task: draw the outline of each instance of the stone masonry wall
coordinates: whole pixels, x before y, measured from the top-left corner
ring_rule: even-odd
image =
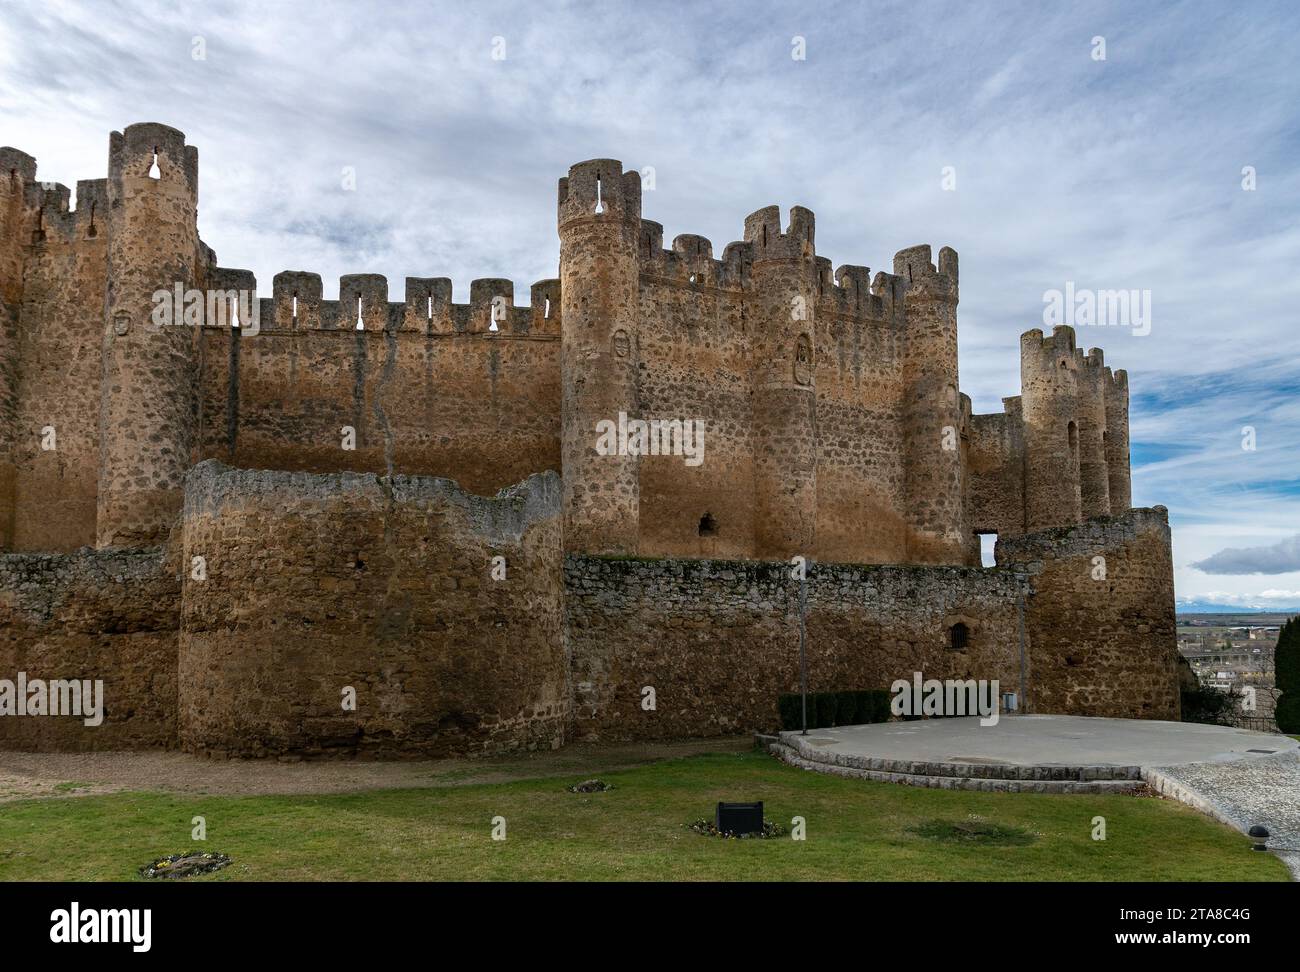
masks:
[[[777,696],[799,688],[799,585],[785,562],[620,559],[569,555],[565,560],[567,631],[573,671],[575,738],[607,740],[705,736],[772,728],[778,724]],[[920,670],[926,678],[998,679],[1009,691],[1017,690],[1019,674],[1017,603],[1028,582],[1014,570],[945,567],[813,565],[807,580],[806,632],[810,691],[883,688]],[[960,620],[971,630],[970,644],[964,652],[949,649],[949,629]],[[655,710],[641,707],[647,685],[655,690]]]
[[[562,635],[558,475],[537,475],[490,498],[468,495],[450,480],[355,473],[323,475],[235,470],[209,460],[195,467],[187,481],[185,512],[185,576],[180,651],[179,735],[184,748],[222,754],[261,755],[283,752],[445,756],[558,746],[563,740],[569,693]],[[492,579],[492,557],[505,557],[506,580]],[[355,688],[356,710],[343,709],[343,690]],[[204,557],[205,580],[193,576],[194,557]]]
[[[1179,719],[1175,609],[1170,534],[1164,507],[1131,510],[1124,515],[1095,517],[1075,527],[1055,529],[998,542],[996,554],[999,565],[1015,564],[1033,573],[1034,594],[1027,603],[1025,621],[1030,673],[1029,705],[1032,711],[1090,716],[1165,719]]]
[[[131,749],[174,746],[177,684],[178,568],[161,550],[100,552],[84,549],[71,554],[0,554],[0,679],[15,681],[20,671],[30,679],[103,679],[104,717],[100,726],[87,726],[75,716],[0,716],[0,750],[73,751]]]

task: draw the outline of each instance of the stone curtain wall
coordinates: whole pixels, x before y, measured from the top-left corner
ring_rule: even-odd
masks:
[[[320,301],[321,279],[314,274],[278,274],[274,298],[261,301],[260,334],[208,328],[202,331],[200,429],[202,456],[240,467],[317,472],[353,471],[445,476],[475,493],[490,494],[535,473],[560,467],[559,289],[544,281],[533,287],[533,307],[514,307],[510,281],[474,281],[472,305],[450,304],[450,280],[408,280],[405,303],[388,303],[386,282],[375,274],[342,278],[339,301]],[[493,296],[503,300],[496,332],[490,331]],[[344,449],[342,427],[355,429],[355,449]],[[362,300],[364,329],[356,330],[358,298]]]
[[[647,739],[714,735],[771,729],[777,725],[777,695],[799,688],[799,581],[790,578],[791,565],[782,562],[624,559],[570,555],[565,559],[567,631],[573,673],[575,738],[596,740]],[[1017,599],[1028,586],[1023,574],[1010,570],[905,566],[815,565],[809,570],[806,625],[810,691],[883,688],[920,670],[926,678],[1000,679],[1005,690],[1018,690]],[[966,651],[949,650],[949,627],[959,621],[966,623],[972,634]],[[644,688],[654,688],[656,709],[643,709]]]
[[[1165,508],[1133,509],[1123,516],[1096,517],[1077,526],[1044,531],[1012,540],[999,540],[996,553],[999,565],[1015,563],[1032,572],[1035,592],[1026,606],[1026,635],[1029,646],[1030,680],[1029,704],[1035,712],[1065,713],[1083,716],[1179,719],[1175,609],[1170,534]]]
[[[490,498],[468,495],[448,480],[353,473],[327,475],[234,470],[210,460],[195,467],[187,481],[184,563],[205,557],[206,580],[185,577],[180,654],[179,734],[185,749],[223,754],[260,755],[279,752],[470,755],[562,744],[569,696],[562,635],[558,476],[539,474]],[[506,580],[491,579],[492,557],[505,557]],[[350,685],[356,692],[356,710],[343,709],[343,689]]]
[[[101,552],[84,549],[72,554],[0,554],[0,677],[14,682],[21,671],[30,679],[103,679],[104,715],[102,725],[91,727],[75,716],[0,716],[0,750],[77,751],[171,747],[175,745],[179,584],[176,562],[168,563],[163,551]]]

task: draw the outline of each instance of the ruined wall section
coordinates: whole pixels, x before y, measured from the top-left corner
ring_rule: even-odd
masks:
[[[567,631],[574,685],[573,738],[605,741],[721,735],[776,727],[778,694],[799,690],[799,585],[784,562],[606,558],[569,555],[565,560]],[[1019,685],[1017,603],[1029,588],[1023,572],[959,567],[815,565],[807,578],[807,647],[810,691],[886,688],[897,678],[995,678],[1013,692]],[[972,632],[967,650],[950,650],[950,627],[961,621]],[[646,686],[655,689],[655,709],[642,707]]]
[[[327,475],[231,469],[211,460],[197,465],[188,476],[184,517],[184,563],[203,557],[204,580],[187,573],[184,585],[180,645],[179,736],[185,748],[196,751],[257,756],[289,751],[311,755],[334,753],[468,755],[557,746],[563,741],[569,694],[562,621],[559,478],[553,473],[537,475],[492,497],[469,495],[450,480],[347,472]],[[505,580],[492,578],[493,557],[505,557]],[[343,691],[355,688],[356,709],[343,708]]]
[[[89,727],[77,716],[0,716],[0,750],[61,751],[101,751],[175,747],[180,580],[177,562],[161,549],[142,551],[97,551],[84,549],[71,554],[0,554],[0,677],[14,682],[21,671],[31,680],[72,679],[103,680],[103,723]]]
[[[1082,523],[997,542],[997,565],[1030,572],[1034,591],[1025,608],[1025,627],[1029,667],[1028,710],[1040,713],[1064,713],[1087,716],[1178,720],[1180,712],[1177,670],[1176,623],[1170,534],[1166,509],[1157,507],[1090,519]]]
[[[244,467],[317,472],[356,471],[448,476],[474,492],[493,492],[543,470],[559,468],[560,371],[559,356],[560,301],[558,280],[541,281],[532,286],[530,307],[515,307],[513,283],[503,279],[474,280],[468,305],[452,304],[450,279],[407,277],[404,301],[389,302],[387,280],[379,275],[343,276],[337,301],[323,301],[319,275],[290,271],[275,276],[271,297],[259,300],[256,328],[207,327],[201,335],[200,439],[202,456]],[[217,270],[213,273],[213,287],[256,290],[256,282],[247,271]]]

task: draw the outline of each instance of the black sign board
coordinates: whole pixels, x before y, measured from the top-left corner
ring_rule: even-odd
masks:
[[[763,803],[760,801],[755,803],[729,803],[719,802],[716,807],[715,826],[719,832],[737,835],[758,834],[762,832],[763,824]]]

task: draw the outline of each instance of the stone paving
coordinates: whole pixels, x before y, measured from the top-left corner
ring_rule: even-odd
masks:
[[[1296,880],[1300,880],[1300,752],[1291,750],[1274,755],[1228,762],[1205,762],[1153,768],[1147,772],[1148,782],[1156,791],[1184,802],[1244,832],[1257,823],[1271,831],[1267,844],[1287,864]]]

